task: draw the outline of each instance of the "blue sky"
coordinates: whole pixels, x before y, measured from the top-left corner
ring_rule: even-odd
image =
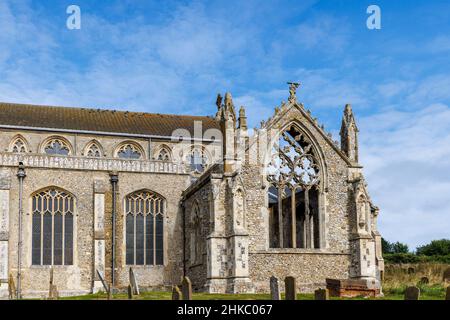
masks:
[[[271,115],[274,107],[288,96],[286,81],[300,81],[299,98],[337,139],[343,108],[346,103],[352,103],[360,129],[360,152],[373,201],[381,208],[379,227],[384,237],[391,241],[404,241],[414,248],[431,240],[450,236],[450,1],[367,1],[361,0],[307,1],[131,1],[52,1],[0,0],[0,101],[133,110],[151,112],[193,114],[214,114],[216,93],[230,91],[237,105],[245,105],[252,127]],[[67,30],[66,25],[66,9],[71,3],[81,7],[82,30]],[[382,30],[370,30],[366,28],[367,8],[371,3],[381,7]]]

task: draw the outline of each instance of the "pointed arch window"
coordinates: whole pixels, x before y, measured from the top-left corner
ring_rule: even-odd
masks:
[[[141,159],[143,156],[143,152],[139,146],[137,144],[133,143],[125,143],[118,148],[116,152],[117,157],[118,157],[122,159]]]
[[[315,151],[311,142],[297,127],[292,126],[281,133],[278,140],[272,148],[270,161],[266,169],[267,179],[270,186],[268,190],[270,233],[270,247],[316,248],[320,247],[319,212],[318,192],[320,187],[320,169]]]
[[[72,195],[62,190],[54,188],[50,188],[35,194],[32,198],[32,265],[73,265],[73,221],[75,206],[75,200]]]
[[[126,265],[163,265],[164,261],[163,251],[164,239],[163,234],[164,226],[165,200],[160,196],[150,191],[139,191],[129,195],[125,198],[126,230]]]
[[[85,155],[88,157],[102,157],[102,149],[100,145],[95,141],[91,141],[86,147]]]
[[[208,165],[209,159],[208,155],[206,153],[205,149],[202,147],[193,147],[187,157],[187,160],[190,165],[191,170],[196,173],[199,173],[204,172]]]
[[[71,149],[68,143],[68,142],[61,138],[51,138],[45,143],[44,147],[44,151],[46,154],[53,155],[66,155],[64,156],[70,155],[71,151]]]
[[[159,152],[157,158],[157,160],[164,161],[169,161],[171,160],[170,151],[165,148],[162,148]]]
[[[14,153],[24,153],[28,152],[28,147],[26,142],[24,138],[20,137],[18,137],[14,139],[11,144],[10,151]]]

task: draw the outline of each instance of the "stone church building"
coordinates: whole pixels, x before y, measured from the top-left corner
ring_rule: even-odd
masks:
[[[381,237],[377,229],[378,208],[372,203],[358,158],[358,129],[350,105],[345,106],[339,145],[296,97],[297,84],[291,84],[288,101],[275,108],[273,116],[250,132],[244,107],[236,110],[230,94],[217,98],[217,114],[210,117],[172,115],[0,103],[0,297],[7,297],[13,285],[23,297],[48,296],[51,269],[60,295],[79,295],[103,290],[101,276],[116,289],[125,289],[129,282],[129,270],[132,266],[141,289],[167,290],[185,275],[189,276],[195,290],[216,293],[269,292],[269,277],[295,276],[300,291],[310,291],[326,285],[326,279],[356,280],[369,289],[381,292],[380,281],[384,268],[381,252]]]

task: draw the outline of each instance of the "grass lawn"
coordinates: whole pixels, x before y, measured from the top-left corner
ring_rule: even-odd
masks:
[[[270,300],[270,294],[219,294],[193,293],[193,300]],[[331,300],[404,300],[404,289],[398,289],[397,291],[385,292],[385,297],[375,298],[365,298],[361,297],[351,298],[331,298]],[[444,288],[434,288],[421,288],[421,300],[444,300],[445,296]],[[134,297],[135,300],[171,300],[171,292],[151,292],[144,292],[139,296]],[[60,299],[67,300],[106,300],[106,294],[102,293],[93,294],[71,297],[65,297]],[[314,294],[297,294],[297,300],[314,300]],[[114,294],[113,299],[122,300],[127,299],[127,294],[125,293]]]

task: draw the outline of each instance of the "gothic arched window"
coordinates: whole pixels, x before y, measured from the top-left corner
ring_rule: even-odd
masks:
[[[164,161],[170,161],[171,157],[170,155],[170,151],[165,148],[164,146],[158,153],[157,160]]]
[[[137,144],[129,142],[131,143],[125,143],[120,146],[117,150],[116,152],[116,156],[122,159],[141,159],[143,156],[143,151]]]
[[[203,147],[193,147],[187,157],[187,160],[190,165],[191,170],[196,173],[200,173],[204,171],[207,168],[208,164],[208,157]]]
[[[99,143],[95,141],[92,141],[86,146],[85,150],[84,155],[88,157],[102,157],[103,151],[102,153],[102,148]]]
[[[73,224],[75,205],[75,200],[72,195],[62,190],[55,188],[50,188],[35,194],[32,198],[32,265],[73,265]]]
[[[316,153],[310,140],[296,127],[292,126],[281,134],[278,140],[274,145],[271,152],[271,158],[266,171],[269,184],[269,199],[270,247],[318,248],[320,244],[318,191],[320,187],[320,170]]]
[[[163,237],[165,206],[165,202],[162,197],[150,191],[139,191],[129,195],[125,199],[126,233],[126,265],[163,265],[164,261],[163,254]]]
[[[55,155],[70,155],[71,152],[71,148],[68,142],[61,138],[57,137],[53,138],[48,139],[44,145],[43,149],[46,154]]]
[[[25,139],[23,137],[19,136],[20,137],[16,137],[12,142],[10,148],[10,152],[17,153],[25,153],[29,151],[28,148],[28,146]]]

